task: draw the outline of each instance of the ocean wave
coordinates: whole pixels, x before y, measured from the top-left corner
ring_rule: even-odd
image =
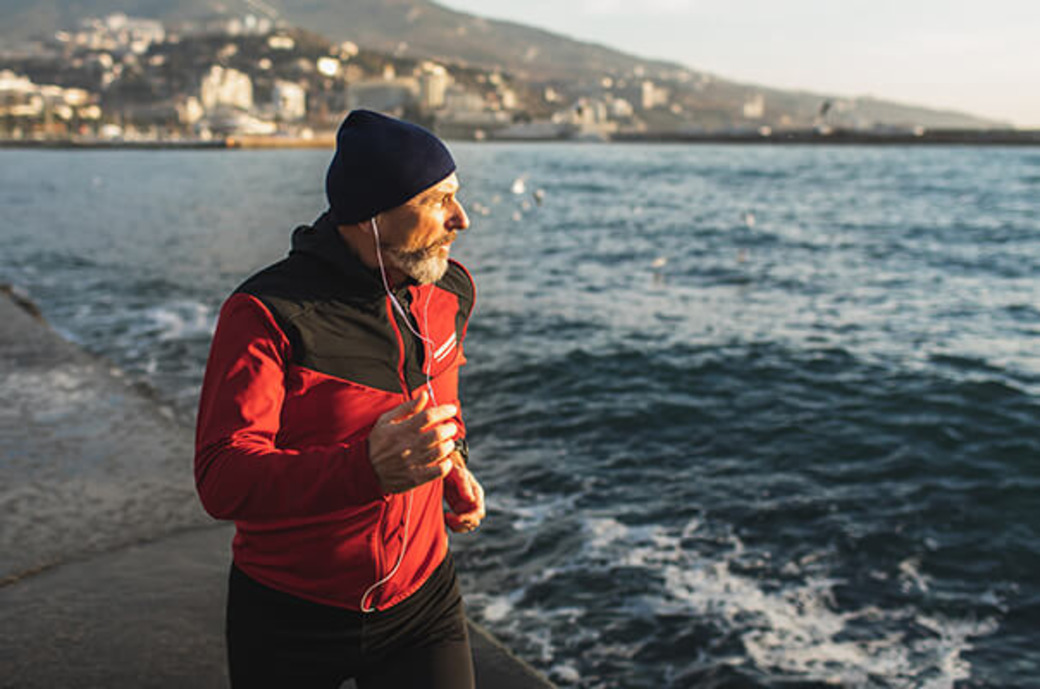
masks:
[[[721,667],[733,668],[752,685],[771,686],[773,682],[797,680],[844,686],[949,688],[973,675],[968,655],[977,639],[997,633],[1000,621],[992,616],[978,619],[923,613],[913,606],[844,608],[838,600],[836,579],[818,564],[833,560],[833,553],[821,552],[784,565],[784,584],[756,573],[750,564],[766,554],[752,552],[738,537],[700,519],[691,520],[680,530],[653,525],[629,526],[613,517],[585,518],[581,548],[567,565],[542,569],[522,585],[503,593],[467,596],[469,608],[498,632],[512,638],[532,639],[532,629],[537,627],[537,656],[561,686],[603,687],[630,686],[635,676],[611,674],[618,659],[639,657],[648,648],[646,636],[624,632],[620,620],[626,617],[681,630],[684,619],[689,626],[680,635],[683,644],[699,645],[702,649],[685,658],[673,652],[658,674],[684,685]],[[629,582],[643,582],[599,605],[567,606],[559,589],[580,577],[591,581],[603,576],[616,579],[623,576]],[[919,560],[907,559],[898,566],[899,583],[928,591],[928,578],[919,571]],[[699,537],[714,545],[710,554],[690,547]],[[568,664],[577,644],[582,646],[584,663]],[[679,643],[655,638],[650,643]]]

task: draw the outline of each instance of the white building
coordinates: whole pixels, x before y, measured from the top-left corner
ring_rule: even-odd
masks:
[[[54,85],[41,85],[33,83],[28,77],[20,76],[9,70],[2,70],[0,74],[0,117],[7,116],[17,118],[38,118],[52,116],[62,120],[70,120],[74,117],[81,119],[96,119],[94,113],[99,109],[91,103],[92,99],[90,92],[77,88],[65,88]]]
[[[9,70],[2,70],[0,74],[0,116],[21,117],[35,117],[42,114],[44,105],[42,95],[38,93],[38,88],[28,77],[20,76]]]
[[[175,104],[179,122],[186,124],[193,125],[201,120],[204,115],[204,109],[198,99],[193,96],[188,96],[182,100],[178,100]]]
[[[253,106],[253,88],[251,80],[246,74],[233,69],[223,67],[219,65],[213,65],[202,80],[200,90],[200,100],[205,110],[210,111],[222,107],[229,107],[244,110],[250,110]]]
[[[276,80],[272,92],[272,103],[274,107],[276,119],[287,122],[303,120],[306,115],[306,91],[300,84],[293,82]]]
[[[318,72],[327,77],[335,77],[340,73],[342,64],[338,59],[327,56],[317,58],[315,65]]]
[[[451,76],[443,66],[429,62],[422,64],[419,80],[419,106],[425,110],[434,110],[444,106],[447,90],[452,82]]]
[[[744,102],[743,109],[743,116],[747,119],[760,119],[764,116],[765,108],[764,95],[758,94]]]
[[[166,32],[162,23],[155,20],[128,17],[122,13],[114,13],[103,19],[92,18],[81,21],[80,30],[70,34],[60,33],[58,38],[92,50],[110,50],[115,51],[126,50],[138,54],[144,54],[153,43],[163,43],[166,38]]]
[[[511,88],[502,87],[498,91],[501,107],[505,110],[515,110],[518,106],[518,99],[515,92]]]
[[[667,105],[669,100],[669,92],[666,88],[656,86],[651,80],[644,80],[641,85],[641,101],[642,109],[647,110],[651,110],[658,107]]]
[[[295,40],[289,36],[283,35],[273,35],[269,37],[267,42],[269,47],[274,50],[292,50],[295,46]]]

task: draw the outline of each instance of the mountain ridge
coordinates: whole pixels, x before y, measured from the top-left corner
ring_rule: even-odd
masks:
[[[1003,122],[961,112],[867,97],[856,98],[742,83],[722,78],[677,63],[629,54],[606,46],[511,21],[486,18],[451,9],[428,0],[352,0],[336,5],[318,0],[28,0],[6,0],[13,10],[0,35],[11,40],[14,26],[23,33],[52,34],[56,29],[69,28],[80,18],[122,12],[134,16],[176,21],[216,13],[273,15],[336,42],[350,40],[363,47],[389,53],[506,71],[523,80],[538,83],[566,82],[591,89],[605,76],[638,74],[651,80],[709,83],[714,91],[724,93],[728,107],[757,93],[768,94],[771,103],[783,102],[799,122],[811,122],[823,100],[840,100],[868,105],[879,124],[920,124],[931,127],[987,128],[1009,126]],[[697,103],[696,94],[687,94],[687,103]],[[688,88],[682,84],[676,85],[677,92]]]

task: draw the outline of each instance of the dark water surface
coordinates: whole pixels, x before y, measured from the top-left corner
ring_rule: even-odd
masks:
[[[479,533],[455,540],[471,613],[562,686],[591,687],[989,687],[1038,686],[1040,650],[1040,153],[1026,149],[484,145],[454,144],[473,230],[455,247],[478,281],[478,307],[470,329],[463,385],[475,470],[488,488],[490,516]],[[246,275],[286,253],[290,229],[323,211],[324,151],[0,151],[0,279],[24,288],[61,332],[124,367],[190,424],[218,304]],[[520,176],[527,192],[510,192]]]

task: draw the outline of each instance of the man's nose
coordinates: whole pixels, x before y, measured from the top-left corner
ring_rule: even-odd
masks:
[[[460,202],[456,201],[455,204],[456,208],[451,220],[450,229],[454,231],[460,231],[468,229],[469,225],[469,218],[464,208]]]

